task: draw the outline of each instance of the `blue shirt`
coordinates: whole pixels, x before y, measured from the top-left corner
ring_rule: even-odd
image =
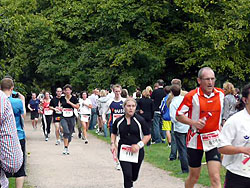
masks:
[[[35,110],[36,111],[38,111],[39,107],[39,105],[40,101],[38,99],[34,100],[32,98],[29,102],[31,108]]]
[[[22,119],[21,115],[24,114],[23,105],[22,100],[18,98],[14,98],[10,97],[9,99],[11,103],[13,110],[15,118],[17,131],[19,140],[24,139],[25,139],[25,133],[23,129],[22,122],[21,117]]]
[[[113,124],[116,119],[120,117],[124,114],[123,104],[123,100],[122,99],[118,102],[119,101],[112,101],[109,106],[109,107],[111,111],[111,115],[109,120],[109,124],[111,128]]]

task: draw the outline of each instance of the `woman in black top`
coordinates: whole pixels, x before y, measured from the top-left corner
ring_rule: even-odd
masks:
[[[139,114],[143,117],[148,125],[148,126],[150,130],[150,134],[152,130],[152,120],[154,115],[153,106],[153,102],[151,98],[150,100],[150,93],[145,90],[143,90],[142,94],[142,98],[137,102],[138,110]],[[148,142],[148,145],[150,145],[150,142]]]
[[[65,93],[65,97],[62,97],[61,101],[63,109],[62,120],[61,118],[60,123],[63,129],[64,145],[63,155],[64,154],[65,154],[69,155],[69,151],[68,148],[69,144],[71,141],[71,137],[74,129],[75,123],[75,121],[74,108],[78,109],[80,106],[78,100],[75,96],[71,95],[72,91],[72,86],[68,84],[66,84],[63,89]]]
[[[135,114],[136,106],[136,101],[132,98],[127,98],[124,103],[125,114],[117,119],[115,121],[113,125],[111,137],[111,149],[112,153],[116,148],[116,144],[115,146],[117,136],[121,137],[118,144],[118,158],[120,162],[122,168],[124,179],[124,187],[129,188],[133,187],[133,182],[137,180],[141,164],[144,157],[144,151],[143,147],[151,139],[150,131],[143,117],[139,116],[140,115]]]

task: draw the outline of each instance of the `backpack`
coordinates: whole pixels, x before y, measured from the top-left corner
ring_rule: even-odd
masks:
[[[171,121],[169,108],[167,106],[167,100],[169,95],[168,95],[164,97],[161,102],[160,109],[161,115],[163,119],[163,120],[167,121]]]

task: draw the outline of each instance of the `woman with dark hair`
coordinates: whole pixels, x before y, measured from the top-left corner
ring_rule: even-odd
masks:
[[[223,125],[222,131],[220,135],[220,141],[218,147],[220,153],[224,154],[222,164],[227,170],[224,187],[227,188],[235,187],[246,188],[250,187],[250,128],[249,124],[250,120],[250,83],[243,87],[242,96],[242,104],[244,107],[244,109],[237,113],[233,115],[226,121],[224,127]]]
[[[91,112],[92,105],[91,100],[87,98],[87,93],[88,92],[84,91],[81,94],[81,98],[79,99],[80,109],[79,107],[80,120],[82,127],[82,139],[85,140],[85,144],[88,144],[87,134],[88,126],[89,128],[89,123]]]
[[[50,94],[49,92],[45,92],[45,94],[44,98],[41,102],[40,104],[42,111],[42,120],[43,130],[45,138],[45,141],[48,141],[49,136],[51,128],[51,124],[52,120],[53,110],[49,108],[50,103],[51,99],[50,98]]]
[[[113,153],[116,149],[115,143],[118,135],[120,138],[118,145],[118,157],[120,164],[122,168],[124,180],[124,187],[129,188],[133,187],[133,182],[137,180],[139,173],[140,167],[144,157],[144,151],[143,147],[149,141],[151,137],[149,129],[144,119],[140,115],[135,114],[136,106],[136,100],[130,97],[125,100],[124,105],[125,114],[114,121],[111,137],[111,150]]]
[[[65,91],[65,96],[63,96],[61,100],[63,109],[62,111],[63,113],[62,118],[60,121],[60,123],[63,129],[64,147],[63,154],[68,155],[69,155],[69,151],[68,148],[70,141],[71,143],[72,134],[74,130],[75,122],[74,108],[79,109],[80,106],[78,100],[75,96],[71,95],[72,91],[72,86],[68,84],[67,84],[63,87],[64,93]]]

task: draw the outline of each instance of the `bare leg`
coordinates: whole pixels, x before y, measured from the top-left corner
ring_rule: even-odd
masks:
[[[211,183],[211,188],[221,188],[220,175],[220,171],[221,163],[218,161],[208,161],[207,166],[208,164],[208,171]]]
[[[189,175],[186,181],[185,182],[185,188],[193,188],[194,186],[197,182],[200,176],[201,168],[202,167],[194,168],[189,167]]]
[[[16,188],[23,188],[24,181],[25,177],[24,176],[16,178]]]
[[[166,133],[167,139],[169,144],[170,142],[171,144],[171,134],[169,130],[167,130]]]
[[[85,139],[87,139],[87,122],[81,121],[82,127],[82,132],[84,136]]]

